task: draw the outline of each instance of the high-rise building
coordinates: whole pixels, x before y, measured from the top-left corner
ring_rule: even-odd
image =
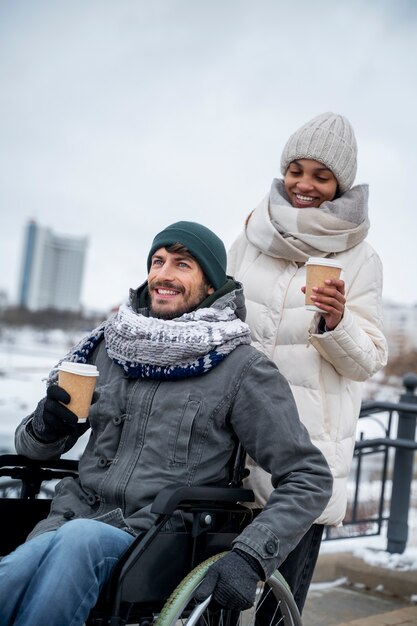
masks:
[[[25,236],[19,292],[19,304],[31,310],[55,309],[76,311],[80,310],[80,298],[87,243],[87,237],[77,237],[56,235],[49,229],[40,226],[32,220],[27,223]]]
[[[411,305],[405,305],[392,302],[384,302],[383,314],[384,322],[384,333],[387,339],[390,357],[396,357],[417,349],[417,304]]]

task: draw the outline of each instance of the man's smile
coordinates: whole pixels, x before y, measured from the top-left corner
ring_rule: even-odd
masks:
[[[161,284],[155,283],[157,284],[151,285],[151,291],[155,295],[153,296],[162,299],[171,299],[179,295],[184,293],[184,289],[178,286],[176,286]]]
[[[164,288],[156,288],[155,290],[158,295],[163,296],[174,296],[178,294],[180,292],[178,291],[172,290]]]

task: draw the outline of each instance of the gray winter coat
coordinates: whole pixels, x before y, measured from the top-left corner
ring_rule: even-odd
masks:
[[[235,546],[257,558],[268,577],[295,546],[324,508],[331,494],[332,478],[324,457],[312,443],[306,430],[299,420],[293,397],[288,384],[271,361],[250,345],[240,345],[208,373],[198,377],[172,381],[127,378],[122,369],[108,357],[103,340],[90,358],[100,371],[98,387],[100,398],[90,409],[91,436],[79,463],[79,479],[64,478],[57,486],[49,516],[38,524],[29,537],[55,529],[73,518],[91,518],[111,524],[135,535],[149,527],[154,516],[149,511],[153,499],[165,485],[176,483],[191,485],[227,485],[227,466],[234,448],[234,440],[237,435],[250,456],[271,475],[274,489],[265,509],[236,539]],[[67,437],[51,444],[38,442],[27,428],[31,415],[21,423],[16,432],[16,450],[33,459],[49,459],[58,457],[76,442]],[[216,307],[230,301],[230,294],[215,303]],[[240,290],[235,290],[232,299],[241,298]]]

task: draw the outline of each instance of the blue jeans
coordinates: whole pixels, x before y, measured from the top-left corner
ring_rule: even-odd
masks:
[[[97,601],[100,591],[109,578],[112,569],[119,557],[134,538],[124,531],[95,520],[80,519],[69,521],[58,530],[44,533],[30,540],[0,561],[0,626],[29,626],[82,626]]]

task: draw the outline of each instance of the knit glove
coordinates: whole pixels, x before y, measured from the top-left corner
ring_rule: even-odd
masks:
[[[195,598],[198,602],[203,602],[211,593],[212,597],[210,604],[212,609],[223,608],[242,610],[248,609],[254,604],[257,584],[265,576],[259,563],[255,558],[240,550],[234,549],[213,564],[209,569],[206,576],[196,591]]]
[[[77,425],[78,425],[78,419],[76,415],[62,403],[69,404],[71,397],[63,388],[56,385],[50,385],[47,390],[46,397],[39,402],[30,423],[33,433],[37,439],[43,442],[52,442],[69,435],[79,436]]]

